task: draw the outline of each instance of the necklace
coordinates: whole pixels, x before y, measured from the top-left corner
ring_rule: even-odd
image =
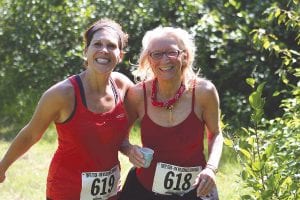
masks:
[[[172,111],[174,107],[174,105],[182,95],[185,90],[185,86],[182,82],[179,88],[174,97],[165,101],[158,101],[157,98],[157,82],[158,82],[157,78],[155,79],[154,79],[152,83],[151,100],[153,106],[158,107],[162,107],[167,109],[168,111],[169,109],[169,121],[172,122],[173,120],[172,115]]]

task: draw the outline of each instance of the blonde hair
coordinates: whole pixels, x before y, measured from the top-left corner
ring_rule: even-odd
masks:
[[[196,49],[193,36],[185,30],[181,28],[167,27],[163,27],[159,26],[159,27],[153,29],[149,31],[147,31],[143,38],[142,43],[142,49],[140,55],[138,64],[137,69],[133,74],[136,81],[145,81],[154,78],[154,75],[151,69],[150,63],[148,59],[149,47],[151,43],[154,39],[164,37],[168,38],[173,37],[177,42],[179,47],[184,50],[187,54],[187,62],[183,69],[183,74],[185,85],[189,86],[193,80],[197,77],[197,74],[193,71],[193,67]]]

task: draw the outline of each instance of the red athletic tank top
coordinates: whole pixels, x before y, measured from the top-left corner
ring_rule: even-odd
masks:
[[[203,151],[204,123],[196,115],[194,111],[195,93],[195,87],[193,88],[192,99],[192,111],[184,121],[177,125],[172,127],[163,127],[153,122],[149,117],[147,113],[147,101],[145,84],[143,84],[144,94],[144,100],[145,114],[141,121],[141,138],[143,146],[152,148],[154,151],[153,159],[149,168],[138,168],[136,172],[138,179],[144,187],[151,191],[157,162],[161,162],[184,167],[202,166],[202,169],[206,164],[205,157]]]
[[[118,155],[118,151],[121,144],[125,137],[128,121],[121,97],[113,80],[109,79],[115,96],[116,107],[112,110],[104,113],[94,113],[88,110],[84,104],[85,98],[81,81],[79,76],[73,76],[68,79],[73,85],[75,93],[75,105],[74,110],[70,118],[65,123],[55,123],[58,135],[58,147],[51,162],[48,174],[47,183],[47,197],[54,200],[79,200],[81,189],[81,172],[92,172],[107,171],[119,164]]]

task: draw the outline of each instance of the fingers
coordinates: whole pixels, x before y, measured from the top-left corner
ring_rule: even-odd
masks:
[[[211,170],[207,170],[205,168],[199,175],[199,184],[197,190],[197,195],[198,197],[205,196],[211,193],[212,190],[215,186],[215,175]]]
[[[5,178],[6,178],[5,174],[5,170],[3,169],[2,162],[0,162],[0,183],[4,182]]]
[[[0,183],[4,182],[5,179],[5,175],[1,176],[0,177]]]
[[[205,196],[209,194],[210,194],[210,193],[215,186],[215,184],[210,178],[204,179],[206,178],[202,178],[200,181],[199,185],[197,189],[197,197]]]
[[[145,162],[145,158],[144,160],[143,155],[139,150],[140,147],[136,146],[135,144],[132,149],[131,148],[128,158],[129,156],[129,161],[135,166],[139,168],[144,166]]]

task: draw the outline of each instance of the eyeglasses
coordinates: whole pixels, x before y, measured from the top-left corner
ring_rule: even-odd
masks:
[[[170,50],[165,52],[157,51],[156,51],[149,53],[150,57],[155,60],[159,60],[163,58],[164,54],[165,55],[169,58],[176,58],[185,50]]]

